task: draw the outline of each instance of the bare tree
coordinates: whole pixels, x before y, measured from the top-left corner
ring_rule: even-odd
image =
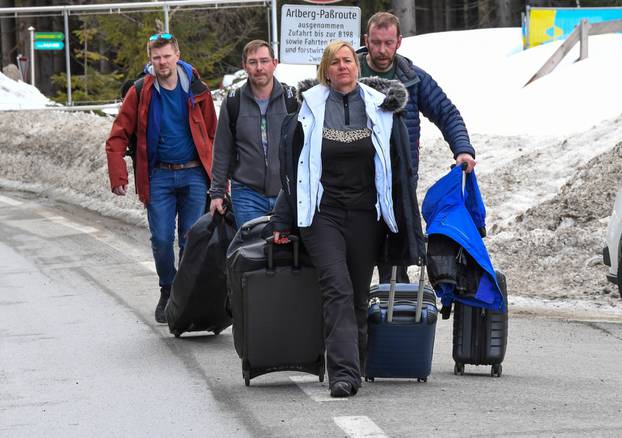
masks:
[[[511,4],[510,0],[496,0],[495,2],[497,22],[497,26],[502,27],[507,27],[511,26],[512,22],[511,15],[512,11]]]
[[[416,34],[415,0],[392,0],[392,8],[395,14],[400,20],[401,31],[403,36],[408,37]]]
[[[0,44],[2,55],[2,66],[6,66],[10,63],[16,63],[16,55],[15,22],[14,18],[0,18]],[[14,0],[0,0],[0,7],[14,7]]]
[[[492,0],[479,0],[478,5],[478,27],[483,28],[489,27],[493,27],[495,25],[493,11],[495,9],[491,6]]]
[[[433,31],[436,32],[444,31],[445,29],[444,23],[445,19],[444,12],[444,2],[438,1],[434,1],[431,5],[431,11],[430,11],[432,15],[431,20],[433,24]]]

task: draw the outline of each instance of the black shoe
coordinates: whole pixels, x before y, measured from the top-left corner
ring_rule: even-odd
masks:
[[[161,323],[167,323],[165,312],[165,307],[168,301],[170,294],[170,289],[161,288],[161,295],[155,310],[155,318],[156,322]]]
[[[330,392],[331,397],[340,398],[349,397],[355,395],[357,391],[353,387],[350,383],[342,381],[336,381],[332,386]]]

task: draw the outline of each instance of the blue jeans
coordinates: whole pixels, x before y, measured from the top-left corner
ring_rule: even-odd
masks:
[[[236,224],[238,229],[246,222],[255,218],[266,215],[271,212],[276,202],[276,196],[270,197],[265,196],[247,186],[233,180],[231,182],[231,196]]]
[[[189,168],[191,169],[174,170],[155,168],[151,174],[150,183],[150,200],[147,206],[148,219],[151,236],[151,243],[160,287],[170,289],[176,274],[174,249],[175,229],[175,223],[177,217],[179,253],[179,259],[181,259],[186,240],[186,234],[193,224],[204,214],[208,187],[206,174],[202,167]]]

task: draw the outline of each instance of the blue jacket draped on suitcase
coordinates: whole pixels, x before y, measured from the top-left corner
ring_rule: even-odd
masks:
[[[461,296],[455,293],[455,285],[444,283],[436,286],[435,290],[444,305],[449,305],[454,300],[473,306],[485,308],[495,311],[506,311],[504,300],[488,253],[479,232],[480,228],[485,228],[485,209],[474,172],[466,174],[466,183],[463,195],[462,188],[462,168],[457,166],[433,185],[428,191],[422,205],[422,213],[427,225],[427,235],[439,234],[449,237],[468,252],[484,271],[482,275],[474,298]]]

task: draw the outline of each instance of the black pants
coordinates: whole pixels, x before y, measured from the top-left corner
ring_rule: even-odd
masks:
[[[387,264],[383,263],[378,263],[379,283],[383,284],[390,283],[392,265]],[[407,271],[407,266],[397,266],[397,270],[396,283],[410,283]]]
[[[367,339],[367,319],[369,287],[374,267],[380,247],[382,234],[384,229],[382,221],[378,222],[376,210],[347,210],[323,206],[320,211],[316,211],[311,227],[301,228],[301,236],[305,246],[317,270],[319,284],[322,294],[325,345],[327,354],[327,368],[330,386],[337,381],[349,382],[356,388],[360,387],[365,358]]]

